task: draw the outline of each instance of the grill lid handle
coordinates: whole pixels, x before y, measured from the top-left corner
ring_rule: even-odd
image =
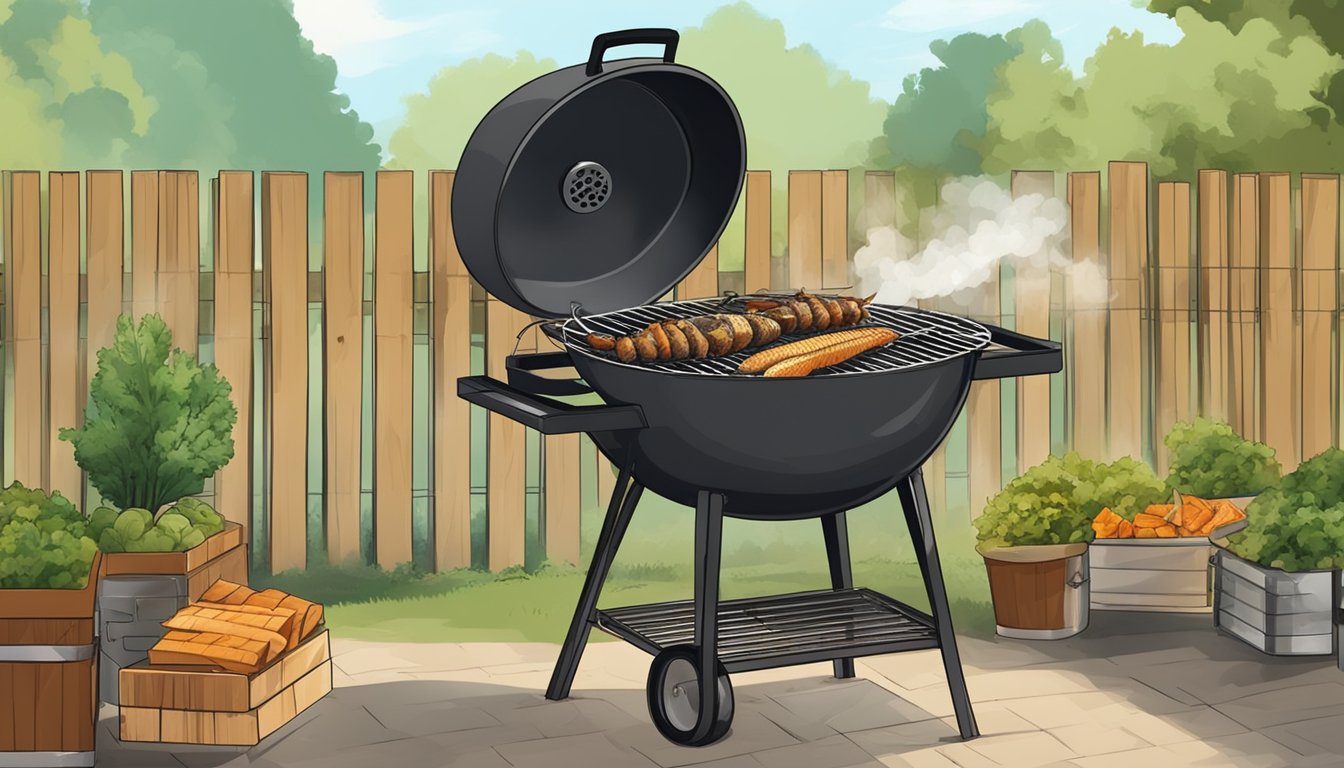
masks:
[[[679,40],[678,31],[666,28],[638,28],[610,32],[597,35],[594,39],[585,72],[587,76],[591,77],[601,73],[604,54],[609,48],[632,44],[664,44],[663,62],[673,64]]]
[[[577,379],[547,377],[538,375],[537,371],[572,367],[572,361],[567,351],[507,356],[505,362],[508,384],[535,395],[572,396],[592,394],[593,390],[585,383]]]
[[[980,353],[972,378],[978,380],[997,379],[1056,373],[1063,368],[1063,355],[1060,343],[1017,333],[995,325],[983,324],[991,336],[991,343],[999,345],[1004,349],[990,349]]]

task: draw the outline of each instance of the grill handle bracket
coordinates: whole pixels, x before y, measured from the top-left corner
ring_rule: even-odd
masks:
[[[1056,373],[1063,368],[1063,352],[1060,344],[1053,341],[1020,334],[995,325],[983,324],[991,333],[991,342],[1004,348],[987,350],[981,353],[974,371],[973,380],[997,379]]]
[[[487,376],[471,376],[458,379],[458,396],[468,401],[546,434],[564,434],[580,432],[601,432],[643,428],[647,426],[642,410],[638,405],[573,405],[552,399],[549,395],[588,394],[591,390],[577,381],[543,378],[533,371],[569,366],[571,362],[567,352],[512,356],[506,359],[511,383],[507,384]],[[541,389],[535,391],[527,391],[534,385]]]
[[[572,361],[567,351],[507,356],[505,361],[508,383],[513,386],[533,395],[574,396],[592,394],[593,390],[585,383],[576,379],[551,378],[538,375],[537,371],[571,367]]]

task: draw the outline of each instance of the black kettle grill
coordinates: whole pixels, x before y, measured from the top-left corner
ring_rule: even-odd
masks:
[[[954,316],[905,307],[872,305],[867,323],[892,327],[902,335],[888,346],[802,378],[763,378],[735,373],[746,352],[722,358],[626,364],[587,345],[589,332],[632,333],[657,320],[745,310],[740,298],[653,303],[694,268],[721,234],[738,199],[745,173],[745,138],[739,115],[728,95],[704,73],[673,63],[678,37],[672,29],[637,29],[598,35],[587,63],[545,74],[508,95],[483,118],[465,149],[454,184],[452,215],[457,244],[468,270],[489,293],[523,311],[548,320],[542,331],[564,351],[510,356],[508,384],[482,375],[459,379],[459,396],[546,434],[585,432],[620,470],[575,614],[546,696],[567,698],[590,629],[595,626],[654,654],[646,690],[652,720],[666,738],[685,745],[707,745],[727,735],[733,716],[732,672],[833,660],[836,677],[853,677],[855,656],[940,648],[962,738],[978,735],[960,664],[920,467],[950,430],[974,380],[1052,373],[1063,367],[1060,345]],[[695,509],[695,597],[688,601],[598,610],[596,599],[644,488]],[[723,516],[757,519],[821,518],[832,583],[830,590],[719,602],[718,584]],[[852,583],[845,512],[894,489],[899,495],[931,604],[930,614]],[[633,43],[662,44],[664,57],[603,61],[608,48]],[[605,404],[574,406],[554,398],[593,393]],[[578,377],[554,378],[541,372],[572,368]]]

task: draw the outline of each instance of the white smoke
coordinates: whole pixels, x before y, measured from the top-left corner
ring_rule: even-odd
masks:
[[[997,274],[1001,262],[1036,267],[1019,273],[1019,279],[1027,279],[1043,298],[1048,294],[1050,269],[1064,274],[1074,304],[1106,305],[1110,294],[1103,265],[1089,260],[1075,263],[1069,254],[1069,210],[1061,199],[1032,193],[1014,199],[1009,192],[990,179],[966,177],[951,181],[943,186],[938,207],[921,212],[921,231],[933,234],[922,249],[892,226],[873,227],[867,230],[867,243],[854,254],[854,269],[863,294],[877,293],[877,302],[900,305],[937,297],[950,297],[963,305],[975,299],[969,290],[982,285]]]

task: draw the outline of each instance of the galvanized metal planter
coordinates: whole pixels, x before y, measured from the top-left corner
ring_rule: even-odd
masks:
[[[1340,603],[1340,570],[1334,569],[1290,573],[1250,562],[1224,549],[1218,548],[1213,561],[1215,571],[1213,611],[1215,626],[1263,652],[1273,655],[1324,655],[1337,653],[1335,619]]]

